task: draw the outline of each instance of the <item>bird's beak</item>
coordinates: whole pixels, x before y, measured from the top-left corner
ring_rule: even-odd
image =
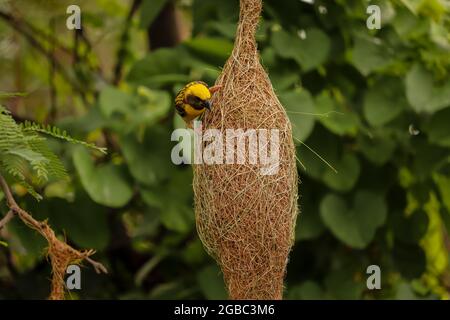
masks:
[[[211,110],[211,104],[210,100],[206,100],[204,103],[204,107],[209,110]]]

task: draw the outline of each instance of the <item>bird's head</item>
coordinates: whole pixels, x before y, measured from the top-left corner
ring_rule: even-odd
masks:
[[[188,87],[185,93],[185,102],[190,105],[194,108],[200,110],[205,109],[210,109],[211,107],[210,98],[211,100],[211,92],[205,84],[199,83],[194,84]]]

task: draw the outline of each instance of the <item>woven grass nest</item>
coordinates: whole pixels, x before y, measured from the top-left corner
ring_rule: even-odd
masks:
[[[215,258],[222,270],[230,299],[282,299],[284,277],[289,253],[293,244],[295,224],[297,215],[298,179],[296,164],[295,149],[290,122],[283,107],[277,98],[267,74],[260,63],[255,34],[262,8],[262,0],[240,0],[240,17],[233,51],[216,83],[222,87],[213,97],[213,109],[204,116],[203,123],[203,130],[214,128],[225,134],[225,129],[255,129],[262,128],[279,130],[279,162],[278,173],[271,175],[261,175],[261,164],[250,164],[249,160],[242,164],[194,164],[194,186],[196,220],[198,233],[208,253]],[[247,161],[249,156],[248,151],[245,156]]]

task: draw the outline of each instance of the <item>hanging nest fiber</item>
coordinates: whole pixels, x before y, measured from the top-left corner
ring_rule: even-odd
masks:
[[[198,233],[208,253],[215,258],[222,270],[230,299],[282,299],[283,283],[290,250],[294,240],[294,232],[297,213],[298,181],[295,152],[290,122],[274,91],[268,76],[260,63],[255,34],[262,8],[262,0],[240,0],[240,17],[233,51],[216,83],[222,86],[212,99],[213,110],[205,114],[203,121],[203,129],[218,129],[225,137],[227,129],[279,129],[279,166],[276,174],[268,175],[261,174],[262,163],[254,164],[249,160],[250,153],[246,151],[244,164],[194,164],[194,186],[196,219]]]

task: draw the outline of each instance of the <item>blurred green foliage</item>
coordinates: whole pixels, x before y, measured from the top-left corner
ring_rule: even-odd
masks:
[[[366,25],[368,1],[344,0],[314,2],[265,0],[263,16],[257,36],[262,61],[292,122],[299,158],[301,213],[297,221],[296,240],[288,267],[285,298],[294,299],[423,299],[449,298],[450,278],[449,256],[450,200],[450,5],[444,0],[389,0],[369,1],[381,7],[382,25],[381,30],[368,30]],[[207,0],[175,1],[186,28],[192,27],[192,34],[178,46],[147,51],[146,30],[170,1],[144,0],[122,38],[121,32],[132,1],[79,1],[82,11],[85,34],[96,40],[94,51],[81,42],[76,52],[85,59],[73,64],[67,59],[65,67],[85,94],[84,100],[59,74],[55,76],[58,112],[53,122],[78,137],[108,146],[109,156],[97,156],[85,150],[53,142],[51,146],[63,159],[71,176],[71,182],[52,182],[41,190],[46,199],[38,203],[25,194],[20,200],[37,218],[45,218],[75,246],[98,249],[97,257],[111,269],[108,276],[97,276],[88,268],[83,269],[83,290],[71,293],[72,298],[168,299],[185,298],[225,299],[226,295],[219,269],[203,249],[195,230],[191,167],[175,167],[170,160],[170,131],[183,125],[172,109],[173,96],[187,81],[200,80],[213,84],[232,48],[238,15],[238,0]],[[44,241],[16,220],[2,236],[0,251],[0,298],[44,298],[49,290],[49,268],[42,256]],[[14,54],[0,55],[1,84],[4,89],[31,91],[24,104],[9,102],[19,115],[45,121],[51,112],[46,90],[32,90],[47,87],[47,64],[34,63],[35,59],[46,60],[36,52],[16,48],[27,45],[0,20],[1,50],[14,49]],[[63,27],[54,35],[68,47],[72,46],[72,33],[64,29],[66,4],[63,0],[48,8],[45,3],[21,0],[14,5],[28,19],[51,35],[47,22],[50,15]],[[116,49],[123,38],[125,78],[115,86],[111,80]],[[366,289],[366,268],[372,264],[380,265],[382,275],[382,290]],[[331,164],[339,173],[333,172],[310,148]],[[106,73],[99,77],[96,67]],[[37,17],[31,20],[30,8]]]

